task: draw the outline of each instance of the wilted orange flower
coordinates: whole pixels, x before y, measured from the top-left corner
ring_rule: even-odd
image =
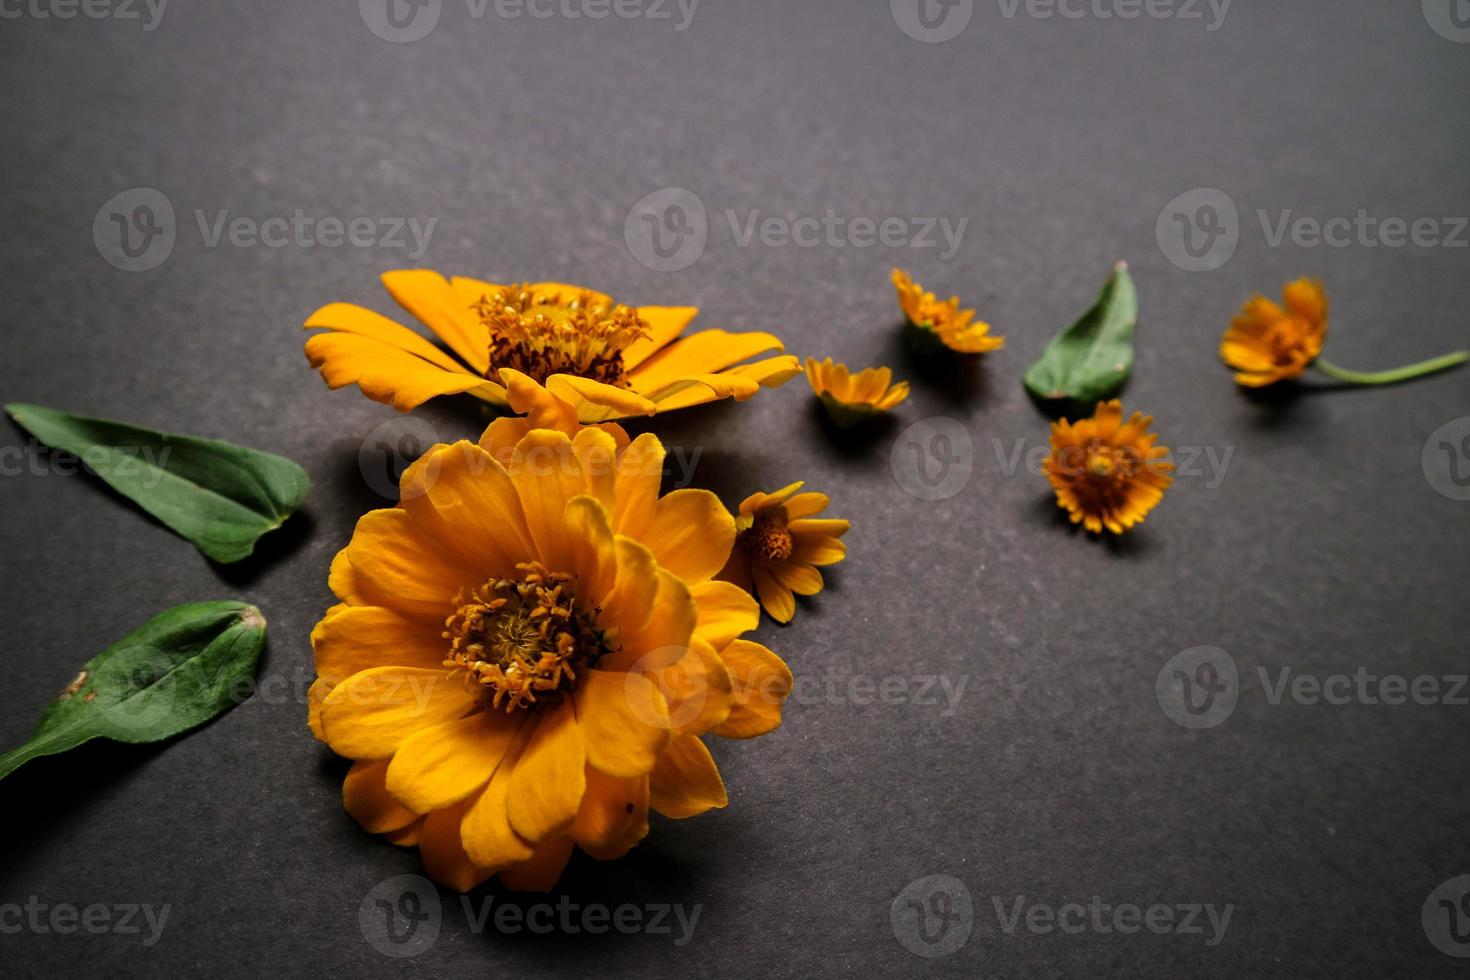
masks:
[[[304,326],[327,329],[306,341],[306,355],[332,389],[356,383],[367,396],[406,412],[435,396],[465,392],[501,406],[507,403],[504,387],[496,380],[502,367],[523,372],[571,405],[581,421],[590,422],[652,414],[726,398],[749,399],[763,386],[777,387],[800,371],[796,357],[782,354],[782,341],[768,333],[729,333],[716,329],[679,337],[698,312],[694,307],[627,307],[598,291],[555,282],[501,285],[461,276],[448,280],[430,269],[385,272],[381,280],[396,301],[426,325],[459,359],[451,356],[419,334],[372,311],[349,303],[332,303],[314,312]],[[773,350],[778,355],[750,361]]]
[[[775,653],[740,636],[758,625],[759,609],[748,593],[714,578],[728,560],[736,535],[735,521],[713,495],[698,489],[659,494],[665,448],[651,433],[631,441],[619,426],[578,427],[572,408],[522,374],[502,374],[510,398],[530,419],[498,419],[477,444],[436,445],[402,476],[400,505],[366,514],[331,568],[329,584],[341,602],[330,609],[311,635],[318,677],[310,692],[310,726],[335,752],[355,760],[344,785],[344,807],[366,830],[419,849],[430,878],[463,891],[498,873],[509,888],[545,890],[556,882],[575,845],[599,860],[622,856],[648,832],[648,810],[681,819],[727,804],[726,789],[701,735],[750,738],[777,728],[792,676]]]
[[[1172,483],[1173,464],[1166,459],[1170,450],[1156,445],[1157,435],[1148,431],[1153,418],[1135,412],[1125,425],[1120,401],[1114,400],[1098,404],[1093,418],[1070,422],[1062,418],[1051,426],[1051,454],[1043,463],[1043,470],[1054,489],[1059,506],[1067,510],[1073,523],[1081,523],[1090,532],[1101,532],[1104,528],[1118,535],[1142,521]]]
[[[892,371],[886,367],[865,369],[852,376],[847,367],[828,358],[821,362],[809,357],[805,364],[806,375],[813,390],[821,400],[832,419],[842,425],[854,425],[877,413],[889,411],[908,398],[910,391],[908,381],[892,384]]]
[[[895,268],[892,272],[892,280],[896,288],[900,305],[911,324],[926,335],[930,335],[948,349],[962,353],[982,353],[1003,349],[1005,337],[990,335],[990,324],[973,320],[976,312],[972,309],[961,309],[958,296],[942,302],[914,281],[902,270]]]
[[[1300,376],[1322,353],[1328,318],[1328,301],[1321,281],[1302,277],[1284,288],[1283,307],[1259,294],[1247,302],[1239,315],[1234,318],[1221,343],[1220,356],[1230,366],[1238,371],[1234,378],[1241,386],[1260,387]]]
[[[780,623],[789,623],[795,614],[794,594],[811,596],[820,592],[825,584],[817,566],[833,565],[845,558],[846,548],[838,539],[851,528],[848,520],[814,518],[829,506],[829,496],[816,492],[798,493],[805,483],[799,481],[771,494],[756,492],[741,502],[736,522],[739,533],[729,559],[719,577],[757,595],[766,611]]]

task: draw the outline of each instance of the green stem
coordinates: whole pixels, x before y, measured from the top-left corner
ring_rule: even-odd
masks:
[[[1337,366],[1319,357],[1314,363],[1315,367],[1332,378],[1348,383],[1363,385],[1386,385],[1407,381],[1457,366],[1470,360],[1470,351],[1457,351],[1437,358],[1383,372],[1367,373],[1348,370]]]

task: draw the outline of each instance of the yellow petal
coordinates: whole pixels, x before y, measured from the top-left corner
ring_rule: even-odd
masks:
[[[576,576],[579,597],[601,607],[603,600],[614,590],[618,568],[615,541],[609,526],[607,512],[599,501],[589,496],[578,496],[568,503],[565,514],[565,523],[572,556],[570,572]]]
[[[795,561],[785,561],[772,564],[769,569],[779,583],[798,595],[809,596],[818,594],[823,588],[823,580],[819,571],[812,567]]]
[[[753,576],[757,594],[763,607],[772,618],[781,623],[789,623],[794,616],[795,610],[794,598],[790,589],[780,583],[767,567],[761,563],[756,563],[753,568]]]
[[[652,525],[641,539],[652,551],[662,566],[692,584],[711,579],[724,566],[735,540],[735,522],[717,496],[707,490],[683,489],[674,491],[658,500]]]
[[[550,569],[565,569],[570,564],[571,557],[563,526],[564,513],[570,500],[585,491],[586,484],[580,473],[579,464],[571,450],[571,441],[564,433],[538,429],[531,432],[516,445],[509,471],[519,497],[529,533],[541,561]]]
[[[534,854],[534,847],[517,835],[508,823],[507,802],[514,769],[524,749],[528,725],[522,727],[514,743],[479,796],[473,799],[466,810],[460,828],[463,846],[470,859],[480,867],[498,869],[529,860]]]
[[[826,509],[830,502],[829,498],[826,494],[814,492],[795,494],[785,504],[788,520],[794,520],[812,516]]]
[[[745,739],[765,734],[779,726],[783,704],[791,692],[793,683],[792,673],[782,659],[759,643],[737,639],[720,653],[733,679],[733,703],[727,718],[712,730],[714,734],[724,738]]]
[[[589,766],[586,774],[587,788],[571,833],[578,846],[598,860],[611,860],[622,856],[647,834],[648,829],[647,814],[649,798],[649,780],[647,776],[625,779],[608,776]]]
[[[747,591],[728,581],[707,581],[691,586],[691,592],[697,607],[695,634],[719,650],[743,633],[757,628],[759,624],[759,606]]]
[[[312,314],[303,325],[307,329],[324,328],[362,336],[402,349],[448,371],[463,373],[467,369],[417,333],[371,310],[350,303],[333,303],[322,307]]]
[[[629,372],[629,381],[636,390],[649,391],[687,377],[714,373],[769,351],[781,352],[784,348],[780,339],[771,334],[762,332],[732,333],[721,330],[708,330],[676,341]]]
[[[393,757],[387,773],[387,789],[394,797],[415,812],[423,814],[452,805],[471,796],[488,781],[507,752],[523,721],[497,712],[481,710],[468,716],[419,730],[404,740]]]
[[[442,275],[430,269],[388,271],[381,276],[383,284],[397,302],[437,334],[478,374],[484,375],[489,363],[489,333],[477,315]]]
[[[464,852],[460,836],[460,825],[466,805],[462,803],[430,814],[425,818],[420,843],[420,852],[426,874],[437,883],[461,892],[468,892],[489,877],[493,871],[477,867]]]
[[[507,813],[511,827],[523,838],[534,843],[565,832],[575,818],[585,787],[585,743],[570,700],[566,699],[561,704],[542,712],[537,727],[511,775],[507,805]]]
[[[817,534],[834,538],[841,537],[850,529],[850,521],[843,519],[820,519],[805,518],[789,522],[788,528],[793,535]]]
[[[612,419],[652,415],[656,410],[655,403],[631,390],[616,387],[593,380],[570,375],[553,375],[547,379],[546,386],[556,396],[572,406],[577,417],[583,422],[599,422]]]
[[[610,776],[633,777],[647,774],[668,742],[668,714],[662,697],[653,683],[641,674],[591,669],[581,673],[576,694],[576,715],[585,740],[587,764]]]
[[[622,534],[641,540],[645,532],[650,528],[655,514],[664,467],[665,451],[659,439],[651,433],[645,433],[634,440],[618,459],[615,481],[616,500],[612,517],[612,527],[615,533]]]
[[[570,835],[548,839],[537,845],[532,857],[523,863],[504,870],[500,873],[500,878],[505,887],[513,891],[547,891],[554,887],[571,855],[574,843]]]
[[[618,564],[614,587],[603,602],[603,615],[600,621],[604,627],[636,632],[644,628],[652,615],[659,587],[658,567],[652,552],[644,546],[626,537],[619,535],[613,540]]]
[[[311,639],[317,675],[334,684],[360,671],[383,666],[404,666],[432,669],[442,666],[445,655],[445,642],[441,637],[442,624],[412,619],[388,609],[376,607],[340,605],[332,608],[313,630]]]
[[[629,369],[637,367],[655,353],[674,341],[698,315],[698,307],[656,307],[646,306],[638,308],[638,314],[649,326],[648,336],[635,341],[623,351],[624,365]]]
[[[407,510],[395,508],[369,512],[360,519],[347,549],[347,555],[359,580],[375,595],[383,597],[383,604],[425,616],[445,616],[450,611],[454,597],[462,587],[477,585],[484,578],[468,569],[444,560],[443,550],[434,546],[432,540],[418,528]]]
[[[667,724],[676,735],[701,735],[725,720],[731,709],[733,694],[733,679],[724,662],[709,643],[692,637],[688,652],[676,662],[652,673],[668,705]]]
[[[443,669],[435,670],[401,667],[380,667],[354,674],[334,687],[322,703],[321,720],[326,742],[337,754],[356,759],[377,759],[391,757],[406,738],[418,730],[463,716],[475,707],[461,685]]]
[[[697,609],[688,586],[683,580],[664,569],[658,568],[656,572],[658,587],[650,617],[641,628],[621,630],[621,651],[605,656],[600,663],[611,669],[627,669],[636,663],[643,670],[657,669],[677,660],[688,650],[697,616]]]
[[[345,810],[369,833],[381,834],[402,829],[416,822],[419,816],[389,795],[385,787],[385,778],[389,759],[356,761],[350,769],[343,783],[343,801]]]
[[[695,816],[714,808],[722,808],[728,803],[727,794],[716,765],[705,745],[695,736],[681,736],[674,739],[655,767],[650,783],[650,804],[658,813],[677,819]]]
[[[846,546],[836,539],[823,535],[807,534],[793,534],[794,544],[791,560],[813,566],[825,566],[841,562],[846,557]]]
[[[469,392],[487,401],[503,403],[503,388],[465,370],[450,370],[431,363],[396,346],[365,336],[341,332],[316,334],[306,341],[305,352],[310,364],[319,370],[329,387],[333,390],[356,383],[367,397],[406,412],[436,396]]]
[[[416,530],[437,544],[436,553],[456,556],[456,565],[472,570],[479,582],[494,576],[511,577],[515,564],[533,559],[533,545],[516,489],[507,471],[484,449],[465,440],[450,446],[435,446],[406,470],[400,483],[401,509],[409,515]]]

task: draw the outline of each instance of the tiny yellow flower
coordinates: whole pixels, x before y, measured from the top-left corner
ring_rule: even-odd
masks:
[[[834,422],[846,427],[855,425],[878,413],[890,411],[908,398],[910,391],[908,382],[892,383],[892,371],[886,367],[865,369],[853,376],[844,364],[835,364],[830,357],[820,362],[808,357],[805,364],[806,376],[814,392],[820,399]]]
[[[406,412],[439,395],[467,393],[497,405],[507,405],[506,389],[496,380],[504,367],[522,372],[573,406],[580,421],[593,422],[664,412],[726,398],[744,401],[764,387],[777,387],[801,371],[798,362],[772,333],[711,330],[680,337],[699,312],[694,307],[629,307],[588,288],[552,282],[502,285],[465,277],[446,278],[432,270],[398,270],[383,274],[382,282],[397,302],[426,325],[454,356],[419,334],[367,308],[335,302],[314,312],[304,326],[324,329],[307,340],[304,352],[332,389],[356,383],[366,396]]]
[[[659,496],[665,447],[650,433],[630,441],[617,425],[577,426],[574,408],[521,373],[501,372],[510,399],[528,418],[496,420],[477,444],[436,445],[403,474],[399,506],[366,514],[332,565],[328,584],[339,600],[311,632],[316,672],[309,696],[309,726],[334,752],[354,760],[343,787],[344,806],[366,831],[419,850],[428,877],[463,892],[494,876],[516,891],[552,888],[575,847],[598,859],[619,858],[648,834],[650,810],[677,820],[727,805],[727,791],[704,737],[752,738],[777,728],[793,678],[779,656],[742,636],[759,625],[759,605],[746,591],[713,577],[725,567],[737,535],[734,519],[710,492],[688,489]]]
[[[1172,483],[1173,464],[1166,459],[1170,450],[1156,445],[1157,435],[1148,431],[1153,418],[1135,412],[1125,425],[1120,401],[1114,400],[1098,404],[1093,418],[1076,421],[1058,420],[1051,427],[1051,455],[1043,462],[1043,470],[1055,492],[1058,505],[1068,511],[1072,523],[1081,523],[1088,531],[1120,534],[1142,521]]]
[[[976,320],[974,309],[961,309],[958,296],[940,303],[936,296],[911,279],[903,270],[895,268],[892,272],[892,280],[896,288],[900,305],[911,325],[927,339],[937,340],[944,347],[959,353],[976,354],[999,350],[1004,347],[1005,338],[990,334],[990,325]]]
[[[1319,280],[1303,278],[1286,285],[1281,306],[1259,294],[1251,299],[1233,320],[1221,343],[1220,354],[1225,363],[1236,370],[1235,381],[1245,387],[1262,387],[1299,376],[1318,359],[1322,352],[1328,319],[1328,302],[1323,285]]]
[[[814,596],[825,586],[818,568],[843,561],[847,548],[838,539],[850,529],[849,520],[816,518],[831,502],[825,493],[797,493],[805,485],[799,481],[771,494],[757,492],[742,502],[735,518],[738,536],[720,578],[756,594],[768,614],[781,623],[789,623],[795,614],[794,594]]]

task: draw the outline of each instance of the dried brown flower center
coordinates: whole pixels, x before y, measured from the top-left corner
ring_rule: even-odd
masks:
[[[518,578],[492,579],[474,589],[461,591],[455,601],[457,609],[446,619],[443,637],[451,642],[445,664],[455,672],[462,671],[492,708],[512,711],[558,697],[575,686],[578,671],[593,666],[607,649],[604,632],[596,627],[597,610],[577,610],[572,589],[573,576],[547,570],[538,563],[517,564]]]
[[[650,335],[648,325],[633,308],[605,301],[586,291],[571,294],[539,292],[526,285],[508,286],[482,298],[473,306],[489,334],[489,364],[486,377],[497,378],[499,368],[513,368],[542,383],[553,374],[569,374],[621,387],[628,387],[623,351],[636,340]]]
[[[791,556],[793,549],[793,540],[789,529],[785,512],[783,508],[763,515],[756,519],[750,528],[740,533],[744,544],[756,558],[769,562],[786,560]]]

